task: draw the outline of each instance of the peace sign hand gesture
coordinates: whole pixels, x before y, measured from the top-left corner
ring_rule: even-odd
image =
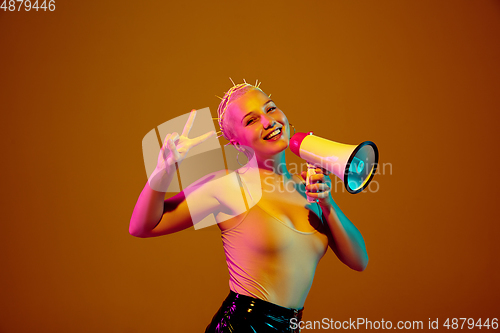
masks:
[[[215,135],[215,131],[208,132],[198,137],[190,139],[188,136],[194,122],[196,115],[196,110],[193,109],[185,125],[182,133],[180,136],[175,132],[166,135],[163,146],[161,147],[158,158],[158,162],[155,170],[149,180],[150,186],[154,189],[161,192],[166,191],[171,181],[177,165],[182,162],[191,148],[195,147],[214,135]]]
[[[196,110],[193,109],[184,127],[181,137],[175,132],[166,135],[163,146],[160,151],[158,159],[157,169],[163,169],[172,167],[177,163],[179,164],[186,156],[189,150],[205,141],[209,138],[215,135],[215,131],[208,132],[196,138],[189,139],[188,136],[194,122],[196,115]]]

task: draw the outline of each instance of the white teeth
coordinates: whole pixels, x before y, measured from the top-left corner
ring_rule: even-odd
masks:
[[[271,133],[272,134],[267,135],[265,139],[267,140],[272,138],[273,137],[277,135],[281,132],[281,128],[279,128],[277,129]]]

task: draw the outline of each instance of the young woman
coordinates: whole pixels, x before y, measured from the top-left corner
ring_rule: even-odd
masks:
[[[247,172],[222,170],[203,178],[193,187],[186,189],[170,199],[164,200],[165,192],[176,172],[175,165],[181,162],[189,150],[215,134],[211,132],[194,139],[187,138],[195,116],[193,111],[181,135],[174,133],[167,135],[158,160],[158,166],[141,193],[132,215],[129,230],[132,235],[139,237],[153,237],[172,233],[188,228],[208,215],[213,214],[220,229],[230,276],[230,293],[207,328],[205,333],[216,332],[298,332],[297,324],[301,319],[304,302],[311,286],[318,262],[329,246],[342,262],[354,270],[363,271],[369,262],[363,238],[360,233],[339,208],[330,195],[330,182],[323,169],[317,168],[310,185],[304,185],[305,171],[300,175],[293,175],[288,171],[285,159],[285,151],[288,146],[291,134],[287,117],[259,87],[245,83],[235,85],[226,93],[219,106],[218,119],[222,134],[236,149],[255,161],[253,172],[260,177],[260,189],[256,190],[255,178],[249,180]],[[188,208],[186,192],[191,202]],[[312,197],[315,202],[308,202]]]

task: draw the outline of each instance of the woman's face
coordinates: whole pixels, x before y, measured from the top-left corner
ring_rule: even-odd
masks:
[[[289,124],[285,115],[266,94],[257,89],[251,89],[243,95],[231,103],[227,108],[226,113],[233,136],[231,142],[252,148],[259,157],[270,157],[286,149],[289,143]]]

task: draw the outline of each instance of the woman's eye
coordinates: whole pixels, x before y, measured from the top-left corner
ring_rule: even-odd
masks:
[[[249,120],[248,120],[246,124],[247,125],[251,124],[254,120],[253,118]]]
[[[276,108],[277,107],[272,107],[268,109],[267,112],[270,112],[275,110]]]

